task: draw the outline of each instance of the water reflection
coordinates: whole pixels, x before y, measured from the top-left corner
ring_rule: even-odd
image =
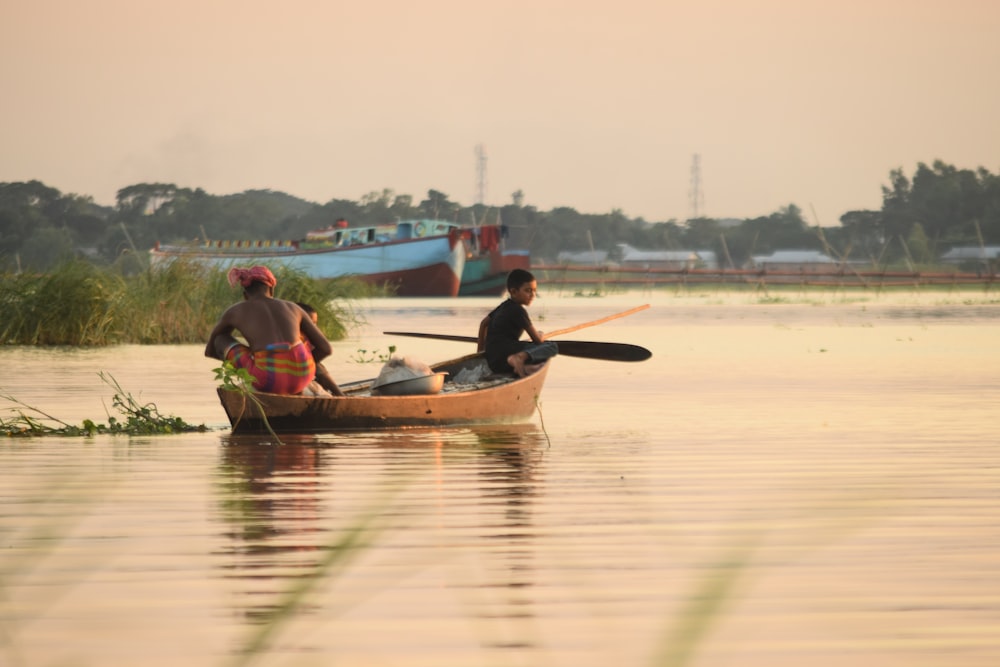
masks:
[[[533,523],[532,502],[541,492],[543,461],[548,444],[544,433],[534,424],[468,429],[420,429],[341,436],[331,435],[283,436],[281,445],[256,436],[223,436],[218,474],[218,505],[226,544],[219,554],[226,579],[241,583],[234,602],[236,613],[252,624],[267,623],[283,612],[284,595],[304,578],[324,574],[343,534],[365,525],[364,508],[374,504],[359,499],[395,496],[389,505],[380,506],[380,519],[386,521],[387,537],[417,531],[424,522],[453,512],[453,503],[467,503],[477,514],[462,530],[478,541],[485,580],[454,584],[473,595],[482,590],[505,591],[501,599],[491,598],[469,614],[478,618],[531,619],[531,597],[524,591],[532,586],[533,552],[537,531]],[[379,572],[372,585],[397,586],[399,578]],[[433,552],[409,559],[419,567],[436,562]],[[318,614],[324,605],[314,602],[309,608],[296,608],[297,613]],[[510,640],[497,640],[494,645],[510,647]],[[457,539],[439,533],[440,541]]]
[[[267,622],[276,611],[274,600],[269,599],[276,593],[275,580],[307,576],[317,565],[318,536],[322,520],[321,495],[323,456],[316,443],[290,441],[282,445],[230,436],[223,444],[218,481],[220,488],[220,508],[228,545],[222,551],[227,578],[259,583],[242,594],[248,602],[241,605],[246,618],[253,622]],[[279,565],[287,570],[280,576],[274,571]]]
[[[530,590],[536,584],[533,578],[537,531],[533,515],[533,502],[541,493],[544,445],[540,438],[545,436],[532,426],[535,446],[524,446],[524,433],[498,432],[482,432],[479,436],[485,459],[479,470],[484,505],[498,509],[497,519],[484,525],[481,537],[488,549],[489,540],[497,546],[490,550],[495,556],[493,567],[484,568],[494,579],[482,584],[504,592],[505,596],[479,612],[478,617],[485,619],[506,619],[523,622],[535,619],[534,597]],[[485,641],[483,645],[494,648],[535,648],[538,642],[526,639],[535,633],[517,633],[519,639],[501,638]]]

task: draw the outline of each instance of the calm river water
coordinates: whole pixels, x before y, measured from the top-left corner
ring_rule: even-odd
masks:
[[[214,430],[179,436],[0,439],[0,666],[231,665],[259,644],[248,663],[263,665],[506,666],[654,665],[996,667],[1000,654],[1000,297],[981,292],[852,296],[799,294],[766,302],[742,293],[635,293],[591,298],[544,292],[542,297],[530,309],[541,330],[562,329],[650,302],[647,311],[563,336],[570,339],[637,343],[654,351],[652,360],[635,364],[556,358],[534,421],[518,427],[371,432],[267,439],[231,437],[214,393],[213,363],[198,346],[126,347],[97,350],[0,348],[0,389],[67,422],[106,421],[113,392],[97,375],[104,370],[140,401]],[[360,363],[389,350],[432,362],[471,351],[465,344],[383,336],[386,330],[474,334],[479,320],[499,299],[378,300],[356,304],[366,323],[336,346],[330,370],[341,381],[377,376],[380,363]]]

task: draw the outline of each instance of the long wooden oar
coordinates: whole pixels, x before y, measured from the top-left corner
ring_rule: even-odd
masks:
[[[554,336],[573,332],[585,328],[597,325],[642,311],[649,308],[650,304],[645,304],[640,306],[609,316],[585,323],[562,329],[545,333],[546,340]]]
[[[644,361],[652,356],[652,352],[643,347],[630,344],[602,342],[558,340],[559,355],[612,361],[631,362]],[[409,332],[383,332],[383,334],[472,343],[478,343],[477,337],[455,335]]]

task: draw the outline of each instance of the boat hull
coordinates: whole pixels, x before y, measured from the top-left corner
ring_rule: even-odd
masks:
[[[373,285],[390,285],[399,296],[452,297],[458,294],[466,256],[463,246],[454,235],[439,236],[388,241],[369,245],[308,249],[271,247],[207,250],[182,246],[153,248],[150,252],[151,264],[155,266],[180,259],[215,268],[227,269],[238,265],[263,264],[272,267],[281,266],[300,271],[313,278],[324,279],[353,276]]]
[[[524,378],[494,376],[480,382],[459,384],[454,380],[463,378],[463,371],[481,374],[489,372],[481,355],[475,354],[431,366],[433,371],[449,373],[443,392],[430,395],[396,396],[371,395],[372,380],[342,384],[346,397],[316,397],[253,393],[256,402],[239,393],[218,388],[218,395],[231,424],[233,433],[268,433],[268,424],[275,433],[307,433],[420,427],[518,423],[529,419],[535,412],[549,366],[548,362],[536,372]]]
[[[481,225],[463,229],[463,241],[468,249],[459,292],[459,296],[493,296],[502,295],[506,290],[506,278],[510,271],[518,268],[528,270],[530,262],[529,251],[506,249],[504,240],[507,236],[507,228],[499,223],[495,225]]]
[[[462,296],[498,296],[506,294],[506,278],[510,271],[517,268],[529,270],[530,266],[530,258],[527,251],[506,251],[496,250],[485,255],[466,258],[458,294]]]

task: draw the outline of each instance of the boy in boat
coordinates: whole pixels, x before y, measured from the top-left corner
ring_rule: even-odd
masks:
[[[522,378],[538,370],[544,362],[558,353],[558,348],[555,342],[546,342],[542,333],[536,330],[526,310],[537,294],[537,281],[531,273],[523,269],[514,269],[508,275],[506,283],[509,297],[483,319],[479,328],[478,351],[484,352],[489,367],[495,373],[513,373]],[[524,331],[531,338],[530,342],[519,340]]]
[[[253,388],[259,391],[283,394],[300,394],[316,375],[316,362],[330,355],[332,351],[330,343],[305,312],[294,303],[274,298],[275,277],[267,267],[256,266],[246,269],[233,267],[227,275],[231,286],[242,285],[244,300],[227,309],[211,332],[205,351],[207,357],[231,361],[236,368],[245,368],[254,377]],[[231,334],[237,329],[247,341],[247,345],[240,343]]]
[[[307,387],[306,393],[310,393],[320,396],[325,396],[322,389],[334,396],[344,397],[345,395],[322,364],[317,361],[314,381],[309,383]],[[318,326],[318,314],[314,307],[309,304],[302,302],[297,302],[297,305],[304,310],[311,321]]]

